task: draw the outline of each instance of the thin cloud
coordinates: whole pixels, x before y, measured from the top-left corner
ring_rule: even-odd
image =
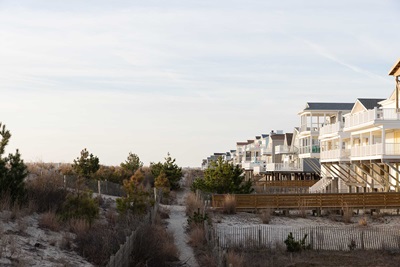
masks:
[[[341,65],[357,73],[359,73],[374,79],[377,79],[386,83],[390,83],[388,80],[383,77],[361,68],[348,63],[340,59],[334,55],[325,48],[315,43],[308,40],[303,40],[303,42],[309,46],[313,51],[321,56]]]

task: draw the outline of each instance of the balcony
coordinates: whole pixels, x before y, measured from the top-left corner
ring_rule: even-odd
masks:
[[[400,143],[388,143],[383,146],[382,142],[376,144],[360,146],[356,146],[351,149],[351,157],[365,157],[384,156],[400,156]]]
[[[299,154],[303,154],[316,153],[320,153],[320,145],[314,145],[310,146],[304,146],[299,148]]]
[[[400,120],[400,114],[396,112],[396,109],[379,109],[379,111],[376,107],[375,109],[362,112],[356,113],[346,118],[345,124],[345,128],[349,128],[362,125],[363,124],[368,124],[368,123],[372,124],[378,122],[388,121],[392,120],[393,121]]]
[[[284,145],[277,145],[279,146],[275,146],[275,154],[293,154],[299,151],[298,150],[297,148],[293,148],[292,150],[292,147]]]
[[[321,128],[320,129],[320,136],[325,135],[336,133],[340,132],[341,131],[343,127],[343,123],[339,121],[333,124],[330,124],[326,125]]]
[[[320,160],[323,161],[338,161],[349,160],[350,154],[350,149],[335,149],[333,150],[321,151],[320,156]]]
[[[252,170],[256,167],[260,166],[264,166],[264,163],[262,162],[242,162],[242,168],[246,170]]]
[[[302,168],[297,165],[298,164],[290,163],[270,163],[266,164],[266,171],[302,171]]]
[[[263,146],[262,148],[261,146],[261,154],[264,155],[271,155],[272,153],[272,148]]]

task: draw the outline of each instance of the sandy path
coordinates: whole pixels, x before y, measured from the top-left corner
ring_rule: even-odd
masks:
[[[168,228],[174,235],[175,244],[180,252],[179,258],[183,266],[197,267],[199,266],[195,258],[192,247],[187,243],[187,236],[185,232],[185,229],[187,225],[187,218],[185,212],[184,199],[187,191],[181,191],[177,193],[177,199],[178,205],[165,205],[170,210],[169,219],[167,219],[168,224]]]

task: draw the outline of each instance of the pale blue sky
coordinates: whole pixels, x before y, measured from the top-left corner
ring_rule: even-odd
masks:
[[[26,161],[72,162],[84,147],[99,157],[102,164],[113,165],[124,161],[130,151],[139,155],[146,165],[151,161],[161,161],[169,151],[181,166],[200,166],[202,159],[214,152],[223,152],[235,148],[235,143],[275,129],[290,131],[300,123],[297,113],[309,101],[334,102],[352,102],[358,97],[388,97],[394,88],[393,78],[386,75],[400,55],[398,30],[400,5],[398,1],[266,1],[216,1],[194,0],[170,1],[37,1],[0,1],[0,119],[13,134],[9,148],[10,152],[18,147]]]

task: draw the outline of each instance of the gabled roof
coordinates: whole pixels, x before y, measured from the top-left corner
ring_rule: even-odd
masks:
[[[400,58],[397,62],[392,68],[389,73],[389,75],[398,76],[400,75]]]
[[[286,142],[288,146],[291,146],[292,141],[293,137],[293,133],[285,133]]]
[[[306,107],[304,110],[351,110],[354,104],[355,103],[333,103],[315,102],[307,102]]]
[[[375,99],[361,98],[356,99],[359,100],[362,105],[367,109],[374,109],[376,107],[380,107],[380,106],[379,102],[384,100],[386,99]]]
[[[284,134],[275,134],[270,136],[272,140],[284,140],[285,136]]]

